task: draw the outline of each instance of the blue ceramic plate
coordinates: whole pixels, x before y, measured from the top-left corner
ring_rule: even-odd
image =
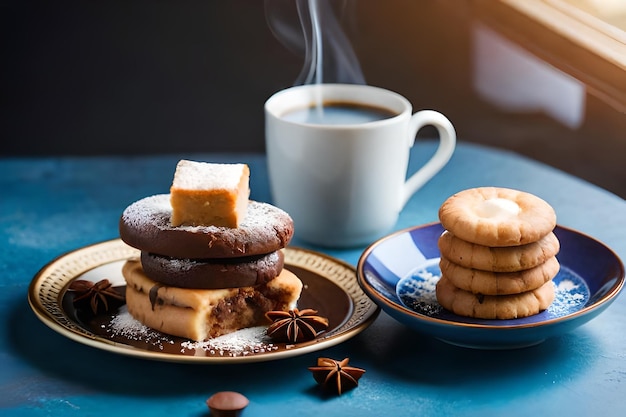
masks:
[[[562,267],[553,282],[556,287],[556,298],[548,310],[530,317],[510,320],[487,320],[462,317],[443,309],[437,302],[435,295],[435,285],[440,277],[438,239],[443,231],[441,224],[433,223],[399,231],[381,239],[367,248],[362,255],[357,265],[357,279],[366,294],[387,313],[400,322],[414,329],[452,344],[473,348],[506,349],[530,346],[571,330],[594,318],[608,307],[624,286],[624,265],[612,250],[596,240],[575,230],[557,226],[554,232],[560,241],[561,249],[557,257]]]

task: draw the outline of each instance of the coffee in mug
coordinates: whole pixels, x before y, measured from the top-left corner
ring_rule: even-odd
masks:
[[[316,103],[311,106],[287,112],[281,117],[285,120],[300,123],[324,125],[348,125],[372,122],[389,118],[397,114],[389,109],[349,102],[323,102],[318,104]]]
[[[317,84],[292,87],[276,93],[266,101],[265,108],[267,161],[271,192],[274,204],[286,210],[294,219],[295,237],[314,244],[331,247],[349,247],[369,244],[393,228],[404,205],[417,190],[445,166],[453,153],[456,141],[455,131],[449,120],[439,112],[425,110],[412,114],[412,106],[406,98],[394,92],[373,86],[346,84]],[[439,134],[440,145],[430,160],[415,173],[406,179],[410,153],[417,131],[427,125],[435,126]]]

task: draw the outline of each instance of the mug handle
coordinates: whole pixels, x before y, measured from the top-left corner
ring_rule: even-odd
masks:
[[[453,154],[456,144],[456,135],[455,130],[451,122],[441,113],[431,110],[423,110],[417,112],[411,116],[409,127],[409,147],[413,146],[415,142],[417,133],[424,126],[431,125],[435,127],[439,134],[440,143],[435,153],[426,164],[406,180],[404,187],[404,194],[402,197],[401,208],[403,208],[415,192],[443,168],[447,163]]]

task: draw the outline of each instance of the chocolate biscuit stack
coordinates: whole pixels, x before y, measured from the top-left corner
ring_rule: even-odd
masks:
[[[123,271],[127,284],[127,300],[128,312],[145,325],[170,334],[196,340],[202,340],[261,323],[266,312],[272,310],[287,310],[294,307],[301,291],[302,284],[296,276],[284,268],[284,249],[293,235],[293,222],[287,213],[269,204],[247,200],[247,192],[234,191],[230,200],[205,184],[193,190],[194,181],[181,181],[193,191],[192,199],[180,205],[173,204],[177,190],[172,186],[172,194],[161,194],[139,200],[125,209],[120,220],[120,236],[123,241],[141,251],[140,259],[126,262]],[[172,222],[176,209],[187,210],[180,218],[223,218],[227,215],[236,220],[236,227],[211,224],[183,224],[174,226]],[[191,162],[194,169],[213,169],[213,166],[197,165]],[[245,198],[244,205],[237,198]],[[243,208],[243,214],[235,212]],[[233,183],[241,182],[236,178]]]

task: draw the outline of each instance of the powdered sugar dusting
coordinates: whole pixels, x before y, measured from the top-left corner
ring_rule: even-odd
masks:
[[[267,326],[257,326],[243,329],[225,335],[200,342],[186,340],[178,343],[175,338],[144,325],[133,317],[124,305],[108,324],[102,326],[111,337],[122,338],[132,341],[143,342],[162,351],[165,345],[174,345],[180,343],[180,353],[192,353],[196,356],[207,356],[236,357],[275,351],[279,349],[266,334]],[[172,346],[168,350],[176,347]]]
[[[169,220],[171,215],[172,208],[170,203],[169,194],[165,195],[160,194],[146,197],[130,205],[123,211],[122,215],[123,221],[136,228],[142,227],[146,223],[164,218],[167,220],[167,224],[171,227]]]
[[[125,306],[120,309],[119,313],[112,318],[105,330],[112,336],[123,337],[130,340],[138,341],[142,341],[146,343],[157,347],[163,351],[163,344],[174,344],[173,339],[162,333],[154,330],[144,325],[138,321],[130,314]]]
[[[570,280],[562,280],[557,286],[557,290],[562,291],[568,291],[576,290],[579,286],[572,281]]]
[[[555,299],[548,309],[547,313],[554,317],[560,317],[577,311],[584,307],[590,296],[590,291],[584,280],[572,271],[562,266],[558,277],[554,281],[556,292]]]
[[[421,266],[412,273],[409,277],[402,280],[398,283],[396,291],[400,299],[405,306],[419,313],[431,316],[440,312],[442,308],[437,301],[435,291],[436,285],[440,277],[437,258]]]
[[[241,178],[244,173],[245,164],[225,164],[200,162],[185,160],[180,160],[177,165],[172,186],[172,188],[194,190],[219,189],[226,190],[233,190],[237,188]]]
[[[273,230],[277,227],[283,227],[291,223],[291,217],[283,210],[268,203],[259,202],[253,200],[249,201],[248,212],[239,228],[230,228],[210,225],[204,226],[172,226],[170,221],[171,213],[170,194],[157,194],[139,200],[128,206],[122,214],[122,220],[130,226],[142,230],[152,228],[163,230],[182,230],[199,233],[220,233],[226,235],[240,233],[265,233],[269,230],[274,234]]]
[[[212,355],[227,356],[246,356],[252,354],[271,352],[278,349],[266,335],[266,326],[257,326],[244,329],[231,333],[201,342],[182,342],[183,353],[187,350],[192,350],[196,352],[203,351]]]
[[[212,258],[249,255],[265,254],[286,246],[293,236],[293,220],[285,211],[271,204],[250,200],[246,216],[237,228],[213,226],[180,226],[176,227],[171,224],[171,215],[170,194],[158,194],[141,199],[133,203],[124,210],[120,223],[120,237],[127,243],[143,250],[179,258]],[[194,243],[189,245],[190,233],[194,235],[191,239]]]

